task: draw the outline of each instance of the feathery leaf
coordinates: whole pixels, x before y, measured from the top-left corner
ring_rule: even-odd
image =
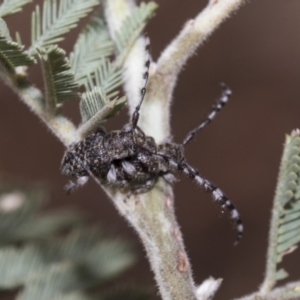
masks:
[[[15,237],[19,240],[32,240],[37,239],[41,237],[47,236],[51,236],[55,232],[68,228],[72,225],[78,224],[84,218],[79,214],[75,211],[69,210],[61,210],[51,213],[49,212],[40,216],[34,216],[34,218],[28,219],[27,222],[23,224],[23,226],[18,228],[15,233]]]
[[[0,36],[0,61],[1,69],[7,73],[11,75],[15,74],[15,68],[19,66],[27,66],[31,65],[35,63],[35,60],[31,57],[24,51],[23,52],[23,47],[21,46],[17,43],[12,41],[1,35]]]
[[[112,91],[120,87],[122,83],[122,70],[117,68],[107,59],[101,59],[98,64],[98,66],[94,73],[90,74],[84,84],[87,91],[92,91],[95,86],[101,87],[102,91],[105,93],[107,98],[111,99],[116,96],[117,96],[118,92],[114,92]]]
[[[49,113],[55,114],[56,110],[64,100],[77,99],[79,95],[77,91],[78,85],[74,78],[74,75],[71,70],[65,51],[61,49],[56,46],[52,46],[47,50],[42,48],[38,48],[39,55],[41,60],[45,84],[45,90],[46,108]]]
[[[32,274],[36,274],[44,269],[44,265],[42,257],[35,247],[31,246],[28,246],[22,249],[18,249],[14,247],[6,247],[0,250],[0,267],[1,273],[6,275],[0,277],[0,287],[3,289],[9,289],[21,286],[28,278]]]
[[[143,30],[145,28],[147,20],[152,16],[158,5],[154,2],[150,2],[146,3],[143,2],[123,21],[119,31],[115,33],[115,45],[117,50],[117,54],[116,65],[121,66],[125,59],[132,46]]]
[[[286,137],[286,141],[282,158],[272,213],[272,218],[269,239],[269,244],[267,262],[267,270],[265,280],[262,289],[269,289],[275,285],[276,281],[286,278],[289,274],[283,269],[278,270],[277,265],[282,261],[282,257],[294,251],[300,241],[300,199],[299,195],[300,185],[300,130],[294,130],[291,135]]]
[[[93,7],[99,4],[99,0],[60,0],[59,5],[57,4],[57,0],[45,0],[44,3],[42,16],[40,16],[40,9],[38,5],[32,15],[32,45],[28,51],[32,54],[35,53],[37,47],[45,47],[56,44],[64,39],[62,36],[73,28],[77,26],[79,20],[87,15],[91,11]]]
[[[85,136],[98,127],[109,118],[113,116],[121,110],[124,106],[127,98],[123,97],[119,99],[109,100],[105,94],[99,86],[95,86],[93,90],[82,94],[82,98],[80,102],[80,111],[82,120],[82,124],[79,129],[82,136]]]
[[[90,297],[84,292],[86,289],[111,280],[130,266],[135,260],[131,248],[126,242],[120,239],[106,237],[96,228],[86,228],[78,227],[66,235],[55,237],[52,233],[57,233],[67,225],[78,224],[78,218],[70,212],[66,214],[62,212],[58,214],[51,214],[47,213],[42,216],[38,214],[43,203],[44,193],[41,189],[37,188],[23,192],[23,188],[13,188],[0,182],[0,289],[7,289],[22,288],[16,299],[29,300],[35,299],[46,300],[81,300],[104,299],[101,294],[98,298]],[[62,219],[65,215],[67,220]]]
[[[67,261],[60,263],[56,263],[50,264],[47,268],[42,271],[36,273],[32,272],[28,274],[24,289],[18,297],[18,300],[30,300],[34,299],[45,300],[49,300],[56,299],[66,293],[77,290],[81,290],[85,288],[88,284],[90,278],[84,275],[84,273],[79,271],[76,265],[71,263]]]
[[[76,79],[80,84],[84,84],[87,78],[90,74],[94,73],[101,63],[103,59],[108,57],[113,54],[113,45],[111,40],[107,29],[101,16],[99,11],[91,20],[84,30],[79,36],[73,51],[70,55],[70,63]]]
[[[24,285],[30,287],[36,284],[41,287],[52,285],[48,289],[54,292],[82,289],[93,286],[98,283],[110,280],[129,267],[135,260],[130,248],[123,240],[105,238],[95,230],[75,230],[66,238],[46,239],[21,248],[7,247],[0,250],[0,273],[5,275],[0,277],[0,288],[12,288]]]
[[[17,236],[18,229],[26,224],[30,220],[34,217],[36,213],[40,208],[45,195],[40,189],[25,192],[18,190],[9,191],[3,188],[1,189],[0,204],[0,246],[6,245],[10,243],[19,242],[23,240],[23,237],[20,235]]]
[[[16,13],[22,11],[22,7],[27,4],[33,1],[31,0],[5,0],[1,3],[0,8],[0,17],[2,17],[3,18]]]
[[[3,20],[5,19],[0,18],[0,35],[4,37],[9,41],[12,41],[8,27],[5,21]],[[20,43],[19,43],[20,45],[22,44]]]
[[[82,218],[75,212],[69,210],[68,212],[64,211],[53,213],[48,213],[41,216],[37,215],[41,208],[45,200],[45,194],[41,189],[37,187],[31,190],[24,190],[16,189],[12,190],[0,188],[0,246],[43,238],[45,234],[50,235],[59,230],[65,229],[79,222]]]
[[[135,258],[131,250],[131,248],[124,240],[115,238],[112,239],[103,237],[98,231],[90,229],[86,230],[81,230],[73,231],[64,242],[60,244],[59,252],[64,259],[72,259],[81,265],[85,270],[85,275],[90,274],[97,277],[97,280],[105,281],[113,278],[129,267],[135,262]]]

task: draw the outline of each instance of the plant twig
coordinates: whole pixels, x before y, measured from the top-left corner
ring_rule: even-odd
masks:
[[[265,295],[262,295],[257,292],[257,293],[250,294],[250,295],[235,299],[236,300],[290,300],[294,299],[295,300],[300,298],[300,281],[296,281],[287,284],[281,287],[279,287],[273,290],[269,293]]]
[[[123,194],[109,192],[120,213],[125,217],[138,233],[144,245],[163,300],[173,300],[208,299],[212,293],[208,296],[204,293],[198,293],[192,278],[192,273],[186,252],[185,252],[180,230],[174,214],[173,195],[170,187],[161,180],[149,193],[130,197],[126,199]],[[178,36],[163,53],[157,64],[152,63],[145,101],[142,106],[139,125],[145,133],[155,138],[156,142],[162,142],[170,133],[169,121],[171,97],[177,77],[183,65],[192,54],[198,45],[233,11],[241,4],[241,0],[222,0],[218,1],[211,1],[206,9],[194,20],[189,22]],[[125,88],[128,100],[130,115],[140,99],[140,92],[143,68],[145,60],[145,40],[141,38],[136,42],[126,60],[124,68]],[[134,0],[106,0],[106,17],[112,37],[119,28],[123,19],[130,13],[134,6]],[[219,286],[218,284],[213,291],[215,292]]]
[[[196,300],[196,288],[193,281],[190,264],[184,248],[180,230],[174,214],[173,197],[172,189],[161,180],[150,192],[145,194],[135,195],[128,198],[117,192],[109,192],[119,212],[125,217],[138,233],[146,250],[162,299],[167,300]],[[142,86],[142,77],[144,65],[146,60],[145,53],[145,42],[144,38],[139,38],[128,55],[124,66],[125,90],[127,95],[130,113],[132,113],[140,98],[140,90]],[[130,12],[134,7],[134,2],[130,0],[107,0],[105,8],[107,20],[111,34],[114,38],[114,32],[118,30],[122,21]],[[144,131],[145,129],[142,120],[138,123]],[[165,114],[165,111],[160,111],[161,114]]]
[[[50,114],[48,114],[45,108],[45,104],[44,97],[40,90],[34,86],[28,81],[24,67],[20,67],[16,69],[16,74],[14,78],[9,77],[0,72],[0,75],[5,83],[10,87],[29,108],[32,112],[38,116],[51,130],[54,135],[66,146],[79,140],[79,135],[74,124],[62,115],[58,115],[54,116]]]
[[[151,191],[146,194],[141,194],[128,198],[125,195],[118,192],[110,192],[110,195],[119,211],[136,230],[143,243],[149,259],[162,299],[167,300],[188,300],[205,299],[203,298],[197,298],[195,292],[195,288],[191,272],[191,268],[183,243],[179,226],[176,220],[174,212],[173,197],[172,189],[161,180]]]
[[[195,52],[198,47],[211,35],[215,29],[236,10],[240,7],[244,0],[211,0],[203,11],[198,14],[195,18],[188,21],[175,39],[168,45],[159,58],[155,67],[155,74],[149,78],[148,88],[146,98],[143,105],[142,110],[149,113],[142,114],[141,123],[144,127],[147,134],[155,137],[157,142],[162,142],[166,136],[170,136],[170,106],[175,85],[180,72],[187,61]],[[151,117],[152,112],[156,114],[155,123]]]

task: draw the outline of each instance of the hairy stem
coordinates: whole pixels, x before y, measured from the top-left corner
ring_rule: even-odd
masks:
[[[17,72],[15,78],[9,77],[2,73],[0,74],[3,80],[19,97],[29,108],[32,112],[36,114],[50,129],[55,136],[66,146],[79,140],[79,136],[73,123],[66,118],[60,115],[53,116],[53,115],[48,113],[45,107],[44,97],[40,90],[32,85],[28,80],[24,71],[23,68],[19,68],[19,72]]]
[[[178,35],[165,49],[158,60],[155,69],[155,73],[149,78],[148,91],[142,110],[150,113],[143,115],[142,120],[145,125],[146,133],[152,136],[157,135],[157,142],[163,141],[166,136],[170,136],[170,106],[174,89],[179,75],[183,67],[189,58],[194,54],[196,50],[228,16],[229,17],[245,0],[211,0],[203,11],[198,14],[195,18],[188,21]],[[157,115],[154,123],[151,117],[152,112]],[[159,109],[163,114],[159,113]]]
[[[195,286],[192,277],[191,267],[186,254],[181,236],[181,233],[174,214],[173,195],[172,190],[162,179],[151,191],[145,194],[134,195],[128,198],[124,194],[109,192],[109,193],[119,211],[135,229],[139,235],[147,253],[162,299],[167,300],[196,300]],[[132,113],[140,99],[140,94],[143,70],[146,60],[145,53],[145,42],[144,38],[139,38],[133,47],[126,60],[124,68],[125,76],[125,90],[127,94],[130,114]],[[122,21],[130,12],[134,7],[134,2],[130,0],[106,0],[106,14],[107,20],[112,36],[119,27]],[[144,113],[142,110],[139,125],[144,131],[146,129],[143,123],[143,117]],[[159,109],[162,115],[166,112]],[[156,133],[153,137],[158,138]],[[163,131],[161,127],[159,133]]]
[[[124,216],[137,232],[143,243],[149,259],[151,267],[154,273],[163,300],[196,300],[195,288],[192,277],[190,264],[184,248],[181,232],[175,217],[172,189],[161,180],[148,194],[140,194],[136,196],[128,198],[126,195],[118,193],[111,195],[118,210]]]
[[[299,299],[300,297],[300,281],[295,281],[297,282],[292,282],[284,286],[280,287],[277,288],[268,293],[269,294],[262,295],[258,293],[254,293],[250,295],[245,296],[241,298],[235,299],[238,300],[286,300]]]
[[[184,249],[181,233],[174,214],[174,199],[170,187],[161,180],[157,186],[148,193],[130,197],[126,199],[123,195],[110,192],[112,198],[119,211],[137,231],[144,245],[163,300],[171,300],[208,299],[200,293],[197,294],[188,257]],[[219,25],[225,18],[241,4],[243,0],[216,0],[210,2],[205,10],[197,16],[195,20],[189,22],[178,36],[162,54],[157,64],[152,63],[149,76],[146,97],[141,109],[139,125],[147,135],[153,136],[158,144],[170,135],[170,104],[173,91],[178,75],[182,67],[195,50]],[[125,89],[128,99],[130,115],[132,113],[140,98],[141,81],[143,72],[143,67],[146,60],[145,55],[145,39],[139,38],[125,61]],[[134,6],[134,0],[106,0],[105,10],[107,20],[112,37],[119,28],[123,19],[130,13]]]

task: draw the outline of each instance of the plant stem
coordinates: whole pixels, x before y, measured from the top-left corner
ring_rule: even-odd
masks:
[[[15,78],[11,78],[0,72],[0,74],[3,80],[19,97],[29,108],[32,112],[38,116],[51,130],[54,135],[66,146],[79,140],[79,135],[74,124],[62,115],[58,115],[54,116],[46,111],[45,107],[45,103],[43,95],[40,90],[32,85],[28,80],[25,72],[23,68],[19,68],[18,72],[16,74]]]
[[[119,211],[137,231],[146,250],[161,295],[164,300],[172,300],[209,299],[201,294],[197,295],[195,285],[193,281],[191,267],[183,243],[180,230],[174,214],[174,200],[172,190],[162,179],[152,190],[145,194],[136,195],[128,198],[117,192],[108,191]],[[152,136],[158,144],[165,140],[170,134],[170,106],[173,90],[178,76],[182,67],[195,50],[219,25],[223,20],[243,2],[242,0],[220,0],[210,2],[205,10],[197,16],[195,20],[189,21],[177,38],[166,48],[157,64],[152,63],[145,101],[142,106],[139,125],[146,134]],[[140,83],[143,72],[143,67],[146,60],[145,55],[145,39],[139,38],[125,61],[125,88],[129,105],[129,114],[133,112],[140,98]],[[105,5],[106,17],[111,35],[119,29],[122,21],[134,7],[134,0],[106,0]]]
[[[123,215],[134,228],[139,235],[147,253],[162,299],[167,300],[196,300],[195,286],[192,277],[191,267],[182,241],[181,234],[174,212],[173,194],[170,186],[166,184],[163,180],[159,180],[159,183],[152,189],[148,193],[135,195],[129,197],[116,191],[108,191],[121,215]],[[127,93],[130,114],[134,109],[140,98],[140,84],[146,59],[145,54],[145,42],[143,38],[139,38],[133,47],[126,60],[124,69],[126,73],[125,89]],[[134,7],[134,2],[130,0],[106,0],[106,14],[107,20],[112,36],[119,27],[122,21],[130,12]],[[142,121],[143,113],[141,113],[141,117],[139,125],[144,131],[145,128]],[[166,111],[158,109],[163,116]],[[141,72],[136,72],[140,65]]]
[[[163,182],[161,179],[158,184],[150,191],[146,194],[140,194],[129,198],[125,195],[119,193],[111,194],[114,203],[119,211],[135,229],[142,241],[148,256],[162,299],[167,300],[196,300],[195,287],[192,277],[191,267],[186,253],[184,247],[180,229],[175,217],[172,189]]]
[[[148,87],[146,97],[141,111],[149,112],[146,114],[142,114],[141,123],[144,124],[145,131],[148,135],[156,137],[158,143],[163,141],[165,137],[171,135],[170,124],[170,107],[172,100],[173,91],[180,73],[187,61],[203,43],[219,26],[227,18],[236,10],[240,7],[244,0],[211,0],[205,9],[201,12],[193,19],[187,21],[180,33],[165,49],[159,58],[155,67],[155,73],[149,79]],[[151,111],[155,116],[155,123],[151,117]]]
[[[300,298],[300,281],[295,281],[297,282],[291,282],[284,286],[276,288],[267,294],[266,295],[262,295],[258,293],[254,293],[250,295],[246,296],[236,299],[234,300],[290,300],[294,299],[295,300]]]

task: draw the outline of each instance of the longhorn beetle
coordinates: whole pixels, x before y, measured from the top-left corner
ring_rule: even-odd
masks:
[[[72,182],[65,188],[69,192],[82,185],[87,181],[90,175],[95,176],[104,185],[116,186],[125,192],[134,193],[141,193],[146,192],[153,187],[158,178],[162,177],[167,182],[171,184],[176,180],[173,174],[178,171],[192,179],[212,195],[215,201],[220,205],[222,210],[227,209],[236,225],[237,235],[236,243],[241,239],[243,231],[243,226],[239,213],[233,204],[223,193],[219,188],[200,175],[197,170],[188,164],[184,156],[184,147],[192,140],[195,135],[213,120],[216,115],[228,101],[232,91],[222,83],[222,94],[210,112],[198,127],[188,133],[186,137],[181,144],[166,142],[157,144],[152,137],[146,135],[138,125],[139,117],[139,113],[146,91],[150,59],[145,63],[146,71],[144,74],[145,83],[141,91],[141,98],[132,115],[131,122],[123,127],[123,129],[114,131],[107,133],[101,128],[100,128],[82,140],[69,146],[64,155],[61,166],[62,174],[76,178],[76,183]]]

